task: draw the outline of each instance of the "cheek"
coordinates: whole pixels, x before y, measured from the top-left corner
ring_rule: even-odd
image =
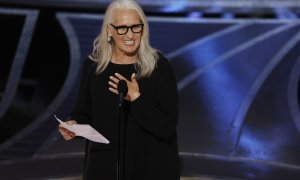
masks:
[[[139,37],[136,37],[136,40],[139,44],[141,41],[141,36],[137,36]]]
[[[123,40],[122,41],[122,37],[115,37],[114,39],[116,44],[122,44]]]
[[[112,33],[112,38],[116,41],[118,41],[122,39],[122,36],[119,35],[115,32]]]

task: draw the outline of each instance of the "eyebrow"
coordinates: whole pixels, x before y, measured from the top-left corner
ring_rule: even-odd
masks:
[[[122,24],[120,25],[116,25],[112,23],[114,25],[118,27],[124,27],[122,26],[126,27],[130,27],[131,26],[143,24],[144,23],[139,22],[141,23],[137,23],[129,25]]]

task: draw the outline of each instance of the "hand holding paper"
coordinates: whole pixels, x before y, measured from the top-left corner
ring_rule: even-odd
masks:
[[[72,132],[77,136],[81,136],[85,138],[95,142],[109,144],[109,141],[102,135],[92,127],[90,125],[86,124],[78,124],[70,125],[62,121],[55,115],[54,116],[59,123],[60,123],[62,127]]]

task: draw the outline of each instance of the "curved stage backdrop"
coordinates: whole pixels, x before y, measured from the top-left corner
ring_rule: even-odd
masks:
[[[180,98],[180,120],[178,126],[182,176],[205,176],[219,178],[248,179],[300,179],[300,113],[299,109],[300,49],[300,22],[297,18],[292,20],[237,18],[222,18],[203,19],[180,17],[168,17],[148,16],[151,32],[151,44],[162,51],[169,59],[174,68],[176,74]],[[63,119],[67,119],[76,97],[81,67],[86,56],[91,52],[93,40],[99,32],[103,16],[98,13],[90,13],[2,7],[0,13],[1,26],[0,31],[0,107],[0,178],[8,179],[33,178],[62,176],[63,173],[79,175],[82,161],[82,153],[63,156],[58,155],[44,156],[39,155],[51,148],[60,137],[57,132],[57,124],[52,115],[57,114]],[[37,167],[48,170],[34,172]],[[10,173],[14,169],[20,173]]]

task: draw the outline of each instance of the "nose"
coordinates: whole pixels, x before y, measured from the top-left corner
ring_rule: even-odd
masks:
[[[135,36],[134,35],[131,29],[130,28],[126,34],[126,37],[130,39],[131,39]]]

